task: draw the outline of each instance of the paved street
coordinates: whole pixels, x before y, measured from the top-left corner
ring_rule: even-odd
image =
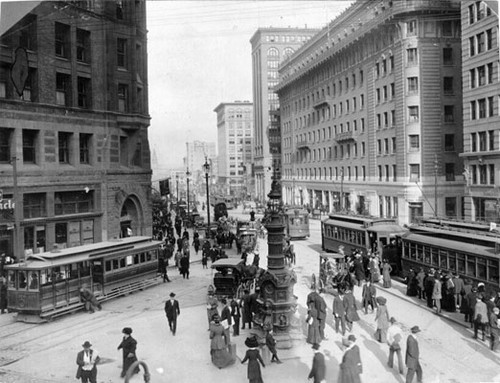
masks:
[[[173,268],[169,272],[172,281],[104,304],[103,310],[92,315],[81,312],[63,317],[50,323],[36,325],[12,322],[12,314],[0,316],[0,335],[2,339],[0,346],[0,383],[63,382],[75,381],[76,365],[76,354],[85,340],[89,340],[100,353],[102,362],[98,369],[98,382],[120,382],[121,353],[116,348],[121,340],[121,329],[127,325],[134,329],[133,335],[138,341],[137,355],[151,368],[151,383],[200,381],[224,383],[245,382],[247,366],[239,363],[222,370],[215,368],[210,361],[205,302],[206,287],[211,282],[212,270],[204,270],[198,261],[191,265],[191,278],[185,281]],[[459,314],[449,319],[441,317],[420,306],[417,301],[404,295],[404,287],[394,282],[394,287],[388,290],[378,287],[378,294],[387,297],[389,313],[400,321],[406,336],[413,325],[418,325],[423,330],[419,335],[421,358],[425,382],[500,382],[499,355],[490,352],[487,344],[473,340],[471,331],[463,325]],[[305,342],[306,327],[304,321],[306,312],[305,305],[312,273],[317,273],[318,265],[319,221],[313,220],[311,224],[311,239],[294,242],[297,255],[296,271],[298,279],[295,289],[299,305],[296,316],[302,325],[304,340],[289,350],[279,350],[283,365],[268,364],[262,373],[265,382],[305,382],[313,356],[311,348]],[[386,366],[388,347],[375,341],[373,335],[375,329],[374,314],[365,315],[360,311],[361,320],[354,325],[353,332],[358,339],[363,363],[363,381],[372,383],[403,382],[405,378]],[[336,382],[342,355],[341,336],[336,334],[332,326],[331,306],[332,296],[325,295],[329,309],[326,333],[329,339],[321,344],[327,360],[327,382]],[[177,336],[170,335],[163,309],[164,302],[171,290],[176,293],[181,306]],[[249,330],[244,330],[239,337],[231,338],[237,346],[238,357],[242,358],[246,349],[243,343]],[[268,246],[261,239],[260,246],[261,261],[265,264]],[[134,376],[133,382],[143,382],[143,376]],[[355,295],[359,299],[361,290],[356,288]]]

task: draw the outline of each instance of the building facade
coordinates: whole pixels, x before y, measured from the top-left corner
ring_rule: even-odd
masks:
[[[252,70],[254,117],[254,139],[253,154],[254,158],[253,171],[255,182],[255,196],[260,202],[265,203],[267,194],[271,187],[273,168],[275,169],[279,178],[281,171],[281,127],[279,113],[279,103],[278,96],[273,89],[278,83],[278,68],[281,62],[288,57],[320,30],[315,29],[267,28],[259,28],[251,38],[252,54]]]
[[[97,242],[123,236],[152,234],[150,156],[147,129],[149,124],[148,101],[146,6],[144,1],[95,1],[41,2],[22,14],[16,14],[16,2],[2,2],[2,15],[17,16],[16,22],[1,33],[0,48],[0,182],[2,205],[10,201],[16,205],[13,209],[2,209],[0,217],[0,252],[20,258],[27,254]]]
[[[500,163],[499,128],[500,124],[499,109],[499,87],[498,64],[499,57],[498,40],[498,3],[494,1],[464,1],[462,5],[462,48],[463,108],[464,112],[463,133],[464,149],[462,155],[464,162],[466,180],[465,195],[465,217],[470,220],[479,221],[499,222],[500,202]]]
[[[221,187],[220,193],[240,198],[245,192],[245,162],[252,153],[253,121],[253,104],[248,101],[237,101],[230,103],[221,103],[213,110],[217,115],[218,163],[217,170],[218,183]]]
[[[281,109],[284,202],[308,205],[312,208],[322,207],[329,211],[346,211],[384,217],[398,217],[402,223],[412,222],[423,216],[463,217],[463,165],[459,155],[462,151],[462,113],[460,1],[371,1],[361,0],[353,4],[298,51],[280,69],[280,82],[277,88]]]

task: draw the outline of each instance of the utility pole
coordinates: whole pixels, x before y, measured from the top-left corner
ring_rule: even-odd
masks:
[[[343,166],[340,171],[341,173],[341,185],[340,200],[341,198],[340,204],[340,208],[343,213],[344,209],[344,196],[343,187],[344,175],[344,171]]]
[[[434,166],[435,173],[434,192],[434,217],[436,217],[437,219],[438,205],[437,189],[438,187],[438,164],[437,155],[435,155]]]
[[[17,172],[17,157],[12,157],[13,173],[13,191],[15,204],[14,209],[14,246],[14,255],[17,259],[20,262],[24,261],[24,252],[23,245],[21,242],[20,214],[21,205],[18,187]]]

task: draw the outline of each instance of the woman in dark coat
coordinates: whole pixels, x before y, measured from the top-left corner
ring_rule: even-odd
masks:
[[[244,358],[241,362],[242,364],[248,360],[249,361],[248,365],[247,376],[249,383],[263,383],[259,361],[263,368],[265,366],[264,362],[260,355],[258,348],[258,340],[254,337],[252,338],[247,338],[245,341],[245,345],[250,348],[247,350]]]
[[[3,314],[7,309],[7,285],[5,281],[1,276],[0,279],[0,313]]]
[[[210,347],[210,351],[212,363],[220,369],[228,366],[234,363],[235,359],[227,350],[227,343],[226,336],[224,328],[220,322],[220,318],[218,314],[214,314],[213,320],[210,324],[210,336],[211,342]]]
[[[345,312],[346,324],[348,328],[349,332],[350,331],[352,330],[353,322],[358,321],[360,320],[359,316],[357,312],[356,304],[354,295],[350,289],[347,289],[344,296],[343,300]]]
[[[136,353],[137,341],[131,337],[132,329],[129,327],[125,327],[122,331],[123,335],[124,333],[123,339],[117,349],[122,349],[123,355],[123,363],[122,368],[121,377],[125,377],[126,374],[131,365],[137,360]],[[137,373],[140,371],[138,366],[134,369],[133,374]]]
[[[306,342],[313,345],[316,344],[320,344],[322,340],[320,333],[319,323],[318,318],[318,311],[315,307],[314,302],[310,302],[308,305],[308,315],[306,321],[308,324],[308,333],[307,337]]]

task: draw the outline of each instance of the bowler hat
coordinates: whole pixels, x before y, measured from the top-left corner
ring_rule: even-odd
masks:
[[[391,317],[390,320],[391,323],[395,323],[396,321],[397,320],[393,317]]]
[[[175,293],[171,292],[170,295],[170,297],[175,297]]]
[[[82,345],[83,348],[89,348],[93,345],[88,341],[85,341]]]
[[[356,340],[356,339],[355,335],[351,334],[350,334],[347,339],[348,341],[352,341],[355,342]]]
[[[320,346],[318,343],[314,343],[312,346],[312,347],[314,350],[318,350]]]
[[[132,332],[132,328],[128,327],[124,327],[126,328],[123,328],[122,333],[130,335]]]
[[[411,332],[415,334],[416,333],[420,332],[421,331],[419,327],[418,326],[414,326],[411,328]]]

